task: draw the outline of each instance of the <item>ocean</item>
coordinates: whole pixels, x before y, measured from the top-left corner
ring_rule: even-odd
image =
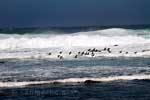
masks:
[[[126,27],[93,27],[63,28],[18,28],[0,29],[0,100],[149,100],[150,96],[150,30],[150,26],[146,27],[137,27],[130,26]]]

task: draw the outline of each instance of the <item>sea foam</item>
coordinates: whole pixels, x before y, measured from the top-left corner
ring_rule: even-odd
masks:
[[[44,32],[36,35],[36,33],[32,34],[16,35],[18,34],[0,34],[1,38],[0,39],[1,46],[0,44],[0,49],[4,50],[8,49],[11,50],[29,48],[54,48],[59,47],[63,48],[80,47],[99,47],[110,46],[116,44],[122,45],[126,45],[133,44],[131,45],[140,44],[150,43],[150,39],[146,38],[145,37],[150,35],[150,32],[146,32],[141,30],[131,30],[127,29],[113,28],[114,29],[109,29],[93,31],[83,32],[74,33],[66,34],[44,34]],[[138,34],[142,33],[145,34],[141,36]]]
[[[123,80],[127,81],[134,80],[150,80],[150,75],[133,75],[129,76],[114,76],[110,77],[94,78],[76,78],[60,79],[56,80],[44,81],[32,81],[26,82],[28,81],[24,82],[0,82],[0,87],[25,87],[30,85],[30,86],[34,85],[45,84],[54,84],[52,85],[59,84],[69,84],[80,83],[84,83],[88,81],[95,82],[107,82],[116,81]]]

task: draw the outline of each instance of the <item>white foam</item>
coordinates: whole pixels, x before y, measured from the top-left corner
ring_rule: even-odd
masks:
[[[93,48],[102,49],[105,47],[110,47],[112,51],[113,52],[109,54],[104,52],[104,53],[97,54],[94,56],[99,57],[103,56],[106,57],[118,57],[122,56],[127,57],[146,57],[150,55],[150,51],[144,52],[140,52],[143,50],[150,50],[150,39],[147,37],[150,37],[150,31],[148,30],[133,30],[117,28],[112,28],[114,29],[109,29],[94,31],[82,32],[67,34],[52,34],[52,32],[51,31],[49,35],[48,32],[39,34],[27,34],[23,35],[11,34],[0,34],[0,59],[7,58],[48,58],[57,59],[58,52],[61,50],[64,52],[67,52],[72,51],[75,56],[77,52],[86,50],[89,48]],[[63,53],[63,56],[68,59],[73,58],[73,56],[67,56],[69,55]],[[53,55],[49,56],[48,57],[47,53],[54,50]],[[123,53],[119,53],[117,52],[121,51],[125,52],[128,51],[129,53],[127,54]],[[114,47],[115,43],[116,44],[120,45],[118,47]],[[89,56],[82,56],[82,58],[91,57]],[[138,52],[135,56],[134,52]],[[39,51],[37,50],[46,50],[44,51]],[[23,52],[27,50],[29,52]]]
[[[100,82],[107,82],[121,80],[143,80],[145,79],[150,80],[150,75],[132,75],[130,76],[114,76],[110,77],[94,78],[75,78],[63,79],[57,80],[45,81],[41,81],[37,82],[39,81],[29,82],[0,82],[0,87],[24,87],[30,85],[46,84],[52,84],[56,82],[65,84],[66,83],[71,83],[69,84],[74,83],[82,83],[88,80]]]
[[[139,31],[124,29],[120,29],[115,28],[111,29],[101,30],[95,31],[83,32],[68,34],[59,35],[49,34],[45,34],[43,33],[35,35],[34,33],[33,35],[31,34],[22,35],[10,34],[11,35],[0,34],[2,36],[0,39],[1,46],[0,44],[0,49],[7,49],[11,50],[29,48],[47,48],[60,47],[64,48],[79,47],[99,47],[108,46],[116,44],[124,45],[133,44],[141,44],[150,43],[150,39],[143,38],[145,37],[143,36],[138,36],[139,32],[145,32],[143,31]],[[146,34],[147,36],[150,32]]]

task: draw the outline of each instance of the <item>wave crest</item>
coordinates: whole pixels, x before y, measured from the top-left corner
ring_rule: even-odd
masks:
[[[57,80],[45,81],[41,81],[37,82],[39,81],[31,82],[32,81],[28,82],[0,82],[0,87],[25,87],[30,85],[34,85],[47,84],[58,84],[56,83],[63,84],[67,84],[80,83],[84,83],[88,84],[86,83],[97,82],[108,82],[122,80],[150,80],[150,75],[133,75],[131,76],[116,76],[112,77],[96,78],[75,78],[63,79]]]
[[[57,35],[59,34],[54,35],[50,34],[43,34],[45,33],[30,35],[29,34],[23,35],[17,35],[13,34],[9,35],[1,34],[2,36],[0,39],[0,44],[1,42],[0,49],[11,49],[15,50],[15,49],[34,48],[48,48],[59,47],[63,48],[76,47],[99,47],[108,46],[116,44],[124,45],[133,44],[139,44],[150,43],[150,40],[146,38],[145,38],[146,32],[144,36],[145,37],[138,35],[141,33],[143,33],[143,35],[145,31],[139,30],[134,30],[124,29],[115,28],[111,29],[108,29],[95,31],[81,32],[69,34],[63,34]]]

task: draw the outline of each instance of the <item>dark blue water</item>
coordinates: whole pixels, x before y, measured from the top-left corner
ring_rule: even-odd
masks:
[[[41,59],[34,60],[32,59],[28,60],[6,59],[4,64],[0,64],[1,68],[1,72],[3,77],[1,77],[1,81],[12,82],[31,81],[35,81],[59,79],[71,78],[80,77],[80,78],[85,77],[94,77],[98,78],[99,77],[118,76],[127,75],[142,74],[149,75],[150,71],[150,65],[149,58],[113,58],[93,59],[95,58],[87,60],[71,60],[53,61]],[[0,100],[149,100],[150,96],[150,86],[149,88],[150,80],[148,79],[141,79],[139,80],[135,78],[134,80],[119,80],[104,82],[91,82],[71,83],[41,84],[37,84],[33,85],[31,84],[25,87],[0,87]],[[4,76],[10,76],[5,79]],[[42,77],[39,75],[42,74]]]
[[[109,82],[90,84],[71,85],[57,85],[59,86],[41,85],[32,87],[20,88],[2,89],[0,89],[0,99],[3,100],[149,100],[150,96],[150,86],[149,88],[150,81],[148,80],[142,80],[138,81],[134,80],[136,81],[123,81],[113,82]]]

